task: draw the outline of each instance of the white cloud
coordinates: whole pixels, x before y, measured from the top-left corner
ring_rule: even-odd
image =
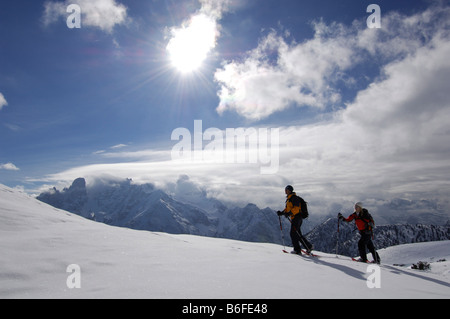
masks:
[[[235,4],[232,3],[237,1],[227,0],[200,0],[198,1],[202,4],[201,5],[200,13],[202,13],[217,20],[221,19],[223,14],[229,11],[230,7]]]
[[[44,13],[42,19],[45,26],[49,25],[56,22],[61,16],[65,16],[67,13],[66,14],[66,9],[69,4],[65,4],[61,2],[57,2],[47,1],[44,4]]]
[[[129,146],[125,144],[118,144],[110,147],[112,149],[117,149]]]
[[[218,94],[221,101],[217,109],[219,113],[232,109],[250,120],[257,120],[267,117],[273,113],[284,109],[293,103],[302,106],[306,105],[322,108],[329,102],[336,102],[340,100],[340,94],[329,85],[336,79],[337,71],[341,71],[351,66],[351,62],[356,58],[344,36],[339,30],[333,38],[324,38],[321,34],[323,24],[316,24],[316,37],[302,44],[287,43],[283,37],[272,32],[262,40],[257,48],[248,53],[248,58],[243,62],[232,62],[224,65],[222,69],[216,71],[215,79],[221,86]],[[275,58],[269,58],[275,54]]]
[[[215,78],[220,87],[218,93],[220,101],[217,111],[221,114],[226,111],[233,111],[250,120],[260,120],[293,105],[321,108],[328,106],[339,106],[343,103],[340,86],[345,78],[348,83],[355,83],[352,71],[355,66],[367,63],[374,59],[383,64],[402,59],[415,52],[419,48],[427,44],[437,34],[449,28],[450,8],[432,7],[430,9],[412,16],[404,16],[397,13],[383,15],[383,27],[377,30],[369,29],[358,21],[349,26],[337,23],[325,24],[321,20],[312,24],[315,32],[314,37],[301,43],[289,42],[282,36],[273,31],[263,38],[257,47],[249,52],[243,61],[229,61],[216,71]]]
[[[410,150],[429,146],[433,139],[439,139],[446,135],[446,128],[448,124],[448,115],[450,111],[450,63],[448,59],[450,52],[450,41],[437,35],[428,45],[418,49],[414,55],[410,55],[403,60],[389,64],[384,69],[384,80],[374,83],[367,89],[360,92],[353,103],[349,105],[343,114],[345,121],[349,123],[354,122],[363,123],[367,131],[380,130],[371,136],[373,140],[378,141],[382,138],[386,139],[387,143],[392,144],[394,140],[399,141],[398,146]]]
[[[106,32],[111,33],[116,25],[126,24],[127,20],[127,8],[122,4],[118,3],[114,0],[67,0],[64,2],[57,2],[49,1],[45,2],[44,7],[45,9],[43,17],[44,25],[48,25],[58,21],[61,17],[66,18],[70,14],[66,12],[67,8],[70,4],[78,4],[81,9],[81,26],[96,27]]]
[[[98,152],[95,154],[100,154],[102,157],[116,159],[121,159],[133,161],[154,161],[165,160],[170,159],[170,151],[161,150],[147,149],[141,149],[143,150],[124,152],[126,151],[116,152]]]
[[[3,94],[1,92],[0,95],[0,111],[4,106],[8,105],[8,104]]]
[[[448,160],[450,153],[450,132],[447,127],[450,116],[450,43],[447,38],[436,35],[427,46],[417,49],[415,53],[401,60],[392,62],[384,67],[384,76],[364,90],[359,92],[354,102],[335,116],[332,121],[298,128],[289,128],[286,136],[292,148],[286,148],[287,153],[282,157],[292,159],[280,166],[298,173],[295,183],[306,185],[308,189],[315,189],[317,194],[328,196],[332,192],[343,195],[353,194],[356,198],[366,196],[380,197],[391,196],[439,196],[443,194],[449,195],[450,183],[450,164]]]
[[[7,163],[5,164],[0,164],[0,170],[5,170],[16,171],[21,170],[12,163]]]

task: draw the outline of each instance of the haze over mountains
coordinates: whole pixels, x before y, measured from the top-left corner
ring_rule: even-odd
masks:
[[[75,179],[71,186],[60,191],[54,188],[40,195],[36,198],[57,208],[66,210],[92,220],[115,226],[120,226],[134,229],[165,232],[173,234],[189,234],[246,241],[282,244],[290,245],[289,222],[282,218],[283,238],[280,232],[279,220],[274,209],[268,208],[262,209],[251,203],[242,207],[232,206],[207,196],[205,191],[199,189],[189,182],[189,178],[186,176],[179,180],[177,194],[169,194],[151,184],[134,184],[131,179],[120,180],[98,179],[89,186],[84,178]],[[375,242],[378,248],[407,243],[450,239],[450,225],[447,221],[446,214],[430,201],[410,201],[397,199],[389,202],[382,202],[371,211],[376,221]],[[337,219],[331,214],[318,214],[313,210],[301,229],[315,245],[315,249],[325,252],[335,252],[339,243],[339,254],[350,255],[355,253],[358,236],[353,225],[341,225],[339,238],[337,232]]]

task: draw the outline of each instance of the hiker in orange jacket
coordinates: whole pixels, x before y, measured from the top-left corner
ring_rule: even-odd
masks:
[[[300,243],[305,247],[307,253],[310,254],[314,246],[302,235],[301,230],[301,226],[303,222],[303,219],[300,213],[301,209],[299,199],[295,192],[293,192],[293,187],[289,184],[285,189],[285,194],[287,195],[286,202],[286,206],[283,211],[279,211],[276,213],[280,216],[284,215],[290,219],[291,223],[290,237],[294,248],[293,253],[302,255]]]

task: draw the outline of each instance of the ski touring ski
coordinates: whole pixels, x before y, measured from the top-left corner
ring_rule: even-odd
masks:
[[[302,253],[304,253],[306,255],[318,258],[319,257],[321,256],[315,254],[311,252],[308,253],[308,252],[302,249]]]
[[[359,259],[355,258],[352,257],[351,259],[356,262],[369,264],[378,264],[375,261],[364,261],[358,258]],[[381,264],[379,263],[378,263],[379,266]]]
[[[352,257],[351,256],[351,260],[357,262],[364,263],[368,263],[368,261],[365,262],[359,259]]]
[[[302,253],[300,254],[293,252],[289,253],[289,252],[283,249],[282,252],[284,253],[296,255],[303,256],[307,256],[319,258],[321,256],[311,253],[309,253],[302,249]]]

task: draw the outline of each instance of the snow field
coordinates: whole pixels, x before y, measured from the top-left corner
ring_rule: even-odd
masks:
[[[273,244],[253,243],[188,235],[173,235],[114,227],[94,222],[52,207],[0,184],[0,254],[2,258],[0,265],[0,298],[127,298],[252,299],[357,298],[450,298],[450,281],[447,271],[418,272],[407,268],[384,265],[380,267],[381,288],[368,288],[367,279],[373,274],[367,271],[369,265],[354,262],[345,257],[317,252],[322,258],[303,257],[282,253],[282,247]],[[435,247],[433,242],[425,246],[412,246],[414,254],[410,259],[417,263],[416,257],[427,252],[430,258],[450,258],[449,246],[440,242]],[[395,256],[402,260],[406,259],[406,253],[395,253],[399,246],[380,251],[383,263],[391,263]],[[74,264],[80,267],[79,278],[80,288],[69,288],[67,282],[76,273],[66,272],[68,266]],[[447,267],[445,261],[440,266]]]

